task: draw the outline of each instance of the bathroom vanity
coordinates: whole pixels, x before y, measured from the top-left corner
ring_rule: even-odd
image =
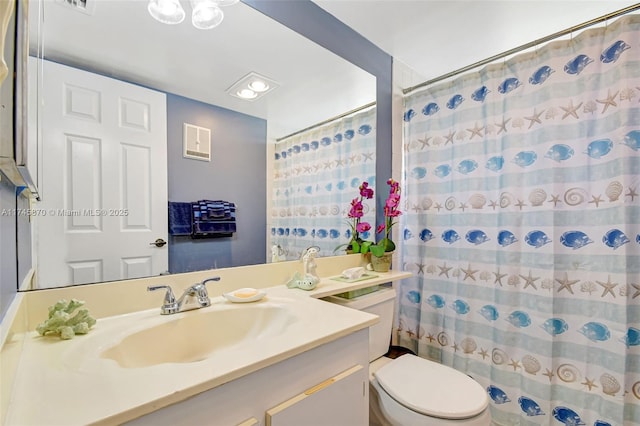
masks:
[[[108,298],[102,285],[77,287],[25,294],[15,315],[18,323],[22,317],[26,326],[22,333],[14,326],[3,348],[3,364],[19,346],[20,354],[4,424],[9,425],[131,424],[135,425],[192,424],[248,425],[252,424],[289,425],[299,424],[366,425],[368,416],[368,328],[377,322],[377,316],[322,301],[317,298],[409,277],[409,272],[376,273],[377,277],[350,283],[330,279],[361,260],[357,254],[331,263],[318,259],[318,272],[324,277],[313,292],[286,288],[286,278],[301,265],[295,262],[216,270],[222,281],[210,286],[211,307],[170,315],[160,315],[161,294],[146,293],[146,285],[170,282],[174,288],[185,287],[207,277],[204,273],[111,283]],[[33,330],[46,314],[46,308],[60,298],[81,298],[99,321],[89,334],[65,341],[39,337]],[[224,292],[249,285],[266,291],[266,298],[254,303],[231,303],[220,295]],[[108,309],[109,299],[119,297],[121,291],[130,295]],[[131,302],[131,293],[140,298]],[[198,329],[203,321],[208,329]]]

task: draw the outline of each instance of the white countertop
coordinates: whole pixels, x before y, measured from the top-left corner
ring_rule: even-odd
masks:
[[[101,358],[97,354],[113,342],[114,337],[139,323],[153,324],[174,319],[179,315],[188,315],[211,309],[242,309],[244,304],[231,304],[222,297],[212,297],[212,306],[194,311],[162,316],[158,308],[100,319],[88,335],[62,341],[55,337],[41,337],[31,331],[25,341],[6,420],[6,425],[54,425],[107,424],[122,423],[261,369],[374,324],[378,321],[376,316],[315,299],[321,297],[409,277],[411,273],[401,272],[375,273],[378,277],[367,280],[348,283],[324,278],[313,291],[289,289],[282,285],[264,289],[268,295],[256,304],[285,306],[296,319],[288,324],[285,332],[262,340],[247,339],[198,363],[161,364],[143,368],[122,368],[113,360]]]

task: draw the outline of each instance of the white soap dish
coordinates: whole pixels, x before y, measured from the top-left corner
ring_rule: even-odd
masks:
[[[243,303],[259,301],[266,296],[266,291],[258,290],[254,288],[241,288],[228,293],[223,293],[223,297],[224,297],[231,302],[236,303]]]

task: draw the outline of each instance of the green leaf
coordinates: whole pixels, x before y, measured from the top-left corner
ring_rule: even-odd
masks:
[[[368,253],[370,249],[373,243],[370,241],[364,241],[362,244],[360,252],[364,254]]]
[[[354,239],[351,243],[353,253],[359,253],[360,251],[360,247],[359,243],[355,240]]]
[[[381,257],[384,255],[385,251],[385,247],[380,245],[379,245],[375,244],[377,245],[372,245],[370,246],[370,250],[373,255],[377,257]]]

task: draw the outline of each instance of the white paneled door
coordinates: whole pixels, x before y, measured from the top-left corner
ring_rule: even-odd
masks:
[[[37,277],[36,288],[107,281],[156,275],[168,269],[168,246],[152,244],[157,240],[167,241],[167,173],[166,98],[163,93],[55,63],[45,61],[43,65],[43,86],[39,117],[41,124],[40,144],[42,168],[42,200],[34,213]]]

